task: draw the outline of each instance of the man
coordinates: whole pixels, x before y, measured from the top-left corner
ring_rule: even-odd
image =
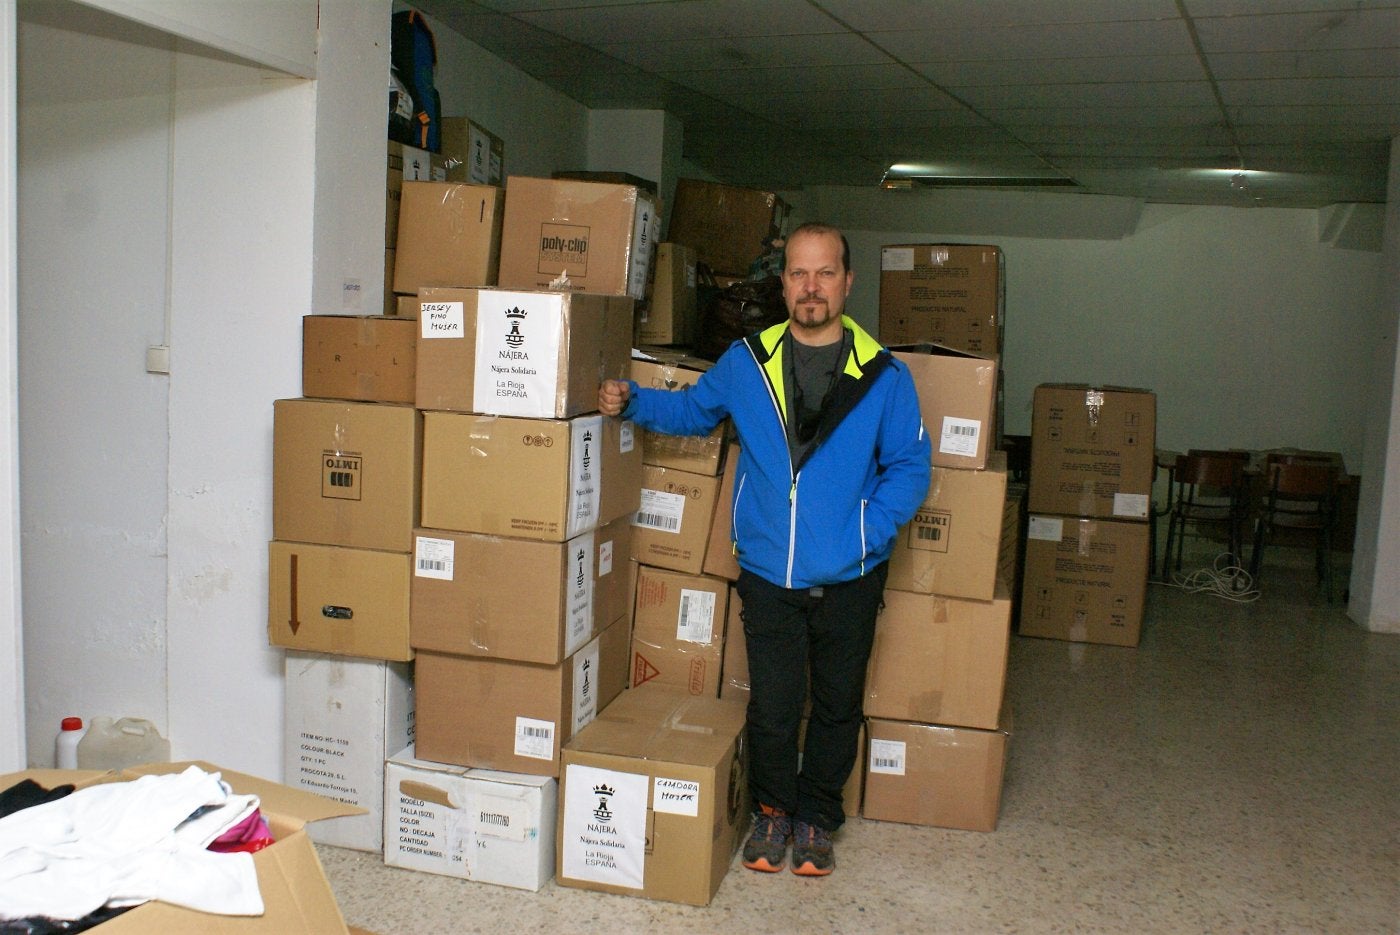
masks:
[[[797,228],[787,240],[782,277],[789,320],[736,342],[685,392],[644,389],[629,381],[605,381],[599,388],[599,410],[606,415],[623,415],[654,431],[679,435],[706,434],[726,416],[732,416],[740,444],[732,516],[732,539],[741,572],[738,584],[752,685],[747,717],[754,824],[742,858],[748,868],[773,873],[783,868],[791,842],[793,873],[823,877],[835,867],[831,835],[843,822],[842,789],[855,763],[867,665],[893,541],[926,496],[930,481],[930,449],[909,370],[842,312],[853,281],[847,241],[837,228],[810,222]],[[798,736],[810,678],[811,711],[799,768]]]

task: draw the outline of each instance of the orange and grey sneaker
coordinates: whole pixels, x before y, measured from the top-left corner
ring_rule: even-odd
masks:
[[[784,812],[766,805],[760,805],[759,810],[753,813],[753,829],[743,848],[743,865],[749,869],[770,873],[780,871],[785,865],[788,844],[791,837],[792,827],[789,816]]]
[[[832,872],[835,864],[834,849],[830,832],[822,828],[799,819],[793,825],[792,873],[804,876],[825,876]]]

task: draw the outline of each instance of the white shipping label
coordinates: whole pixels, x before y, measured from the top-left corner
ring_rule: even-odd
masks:
[[[639,194],[636,203],[629,268],[628,295],[639,302],[645,300],[646,286],[649,277],[652,253],[659,233],[659,220],[654,204]]]
[[[433,180],[431,176],[431,154],[426,150],[405,145],[402,148],[402,173],[404,181]]]
[[[1149,498],[1147,494],[1114,493],[1113,515],[1134,518],[1148,518]]]
[[[449,540],[420,536],[415,538],[415,555],[414,572],[416,577],[429,578],[451,581],[454,575],[455,542]]]
[[[943,419],[939,442],[939,453],[972,457],[977,455],[981,429],[981,421],[947,416]]]
[[[685,500],[683,495],[642,487],[639,508],[633,518],[632,525],[664,532],[679,534],[681,531]]]
[[[620,427],[619,448],[620,452],[624,454],[630,453],[634,449],[636,433],[635,425],[632,421],[628,420],[622,422]]]
[[[573,655],[573,673],[572,736],[576,736],[580,731],[595,719],[598,711],[598,680],[600,645],[599,639],[594,639],[588,646]]]
[[[564,315],[560,306],[567,298],[557,294],[480,290],[477,301],[475,369],[473,391],[473,409],[483,414],[549,418],[554,418]]]
[[[648,776],[574,764],[566,767],[561,837],[562,853],[562,875],[568,878],[640,890],[644,883]]]
[[[552,760],[554,755],[554,743],[556,727],[554,722],[517,716],[515,726],[514,755],[545,760]]]
[[[914,267],[914,249],[906,247],[884,247],[881,254],[881,271],[911,271]]]
[[[872,739],[870,746],[870,772],[902,776],[906,774],[906,743],[899,741]]]
[[[595,533],[589,532],[570,541],[568,545],[568,596],[565,641],[565,655],[573,654],[591,636],[594,613],[594,573]]]
[[[653,812],[693,817],[698,817],[701,784],[695,781],[666,778],[658,776],[654,779],[652,792]]]
[[[530,810],[526,801],[482,793],[478,797],[477,807],[472,811],[473,829],[478,836],[495,838],[517,842],[525,841],[529,822]]]
[[[601,414],[574,419],[570,422],[571,434],[571,459],[568,538],[597,527],[601,508],[601,454],[599,447],[603,435]]]
[[[690,289],[697,288],[697,269],[695,264],[686,264],[686,287]]]
[[[612,540],[608,540],[599,545],[597,556],[597,577],[600,579],[609,575],[612,571],[613,566],[614,544]]]
[[[1028,520],[1028,527],[1027,538],[1033,540],[1059,542],[1063,537],[1063,519],[1058,517],[1044,516],[1030,516]]]
[[[708,645],[713,639],[716,596],[712,591],[681,588],[676,636],[678,640]]]
[[[460,339],[465,337],[464,318],[464,307],[462,302],[420,302],[420,334],[423,339]]]

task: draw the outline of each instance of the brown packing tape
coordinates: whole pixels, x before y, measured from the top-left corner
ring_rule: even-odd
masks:
[[[461,808],[457,803],[452,802],[448,790],[442,788],[429,783],[409,779],[405,779],[400,782],[399,791],[404,796],[452,809]]]

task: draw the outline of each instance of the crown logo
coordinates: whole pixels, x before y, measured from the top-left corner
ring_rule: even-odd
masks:
[[[513,307],[505,310],[504,315],[506,318],[521,319],[525,319],[529,315],[527,311],[518,307]]]
[[[593,815],[600,821],[610,821],[613,815],[609,808],[608,803],[611,796],[615,794],[615,790],[604,782],[593,787],[593,792],[598,798],[598,805],[593,811]]]

